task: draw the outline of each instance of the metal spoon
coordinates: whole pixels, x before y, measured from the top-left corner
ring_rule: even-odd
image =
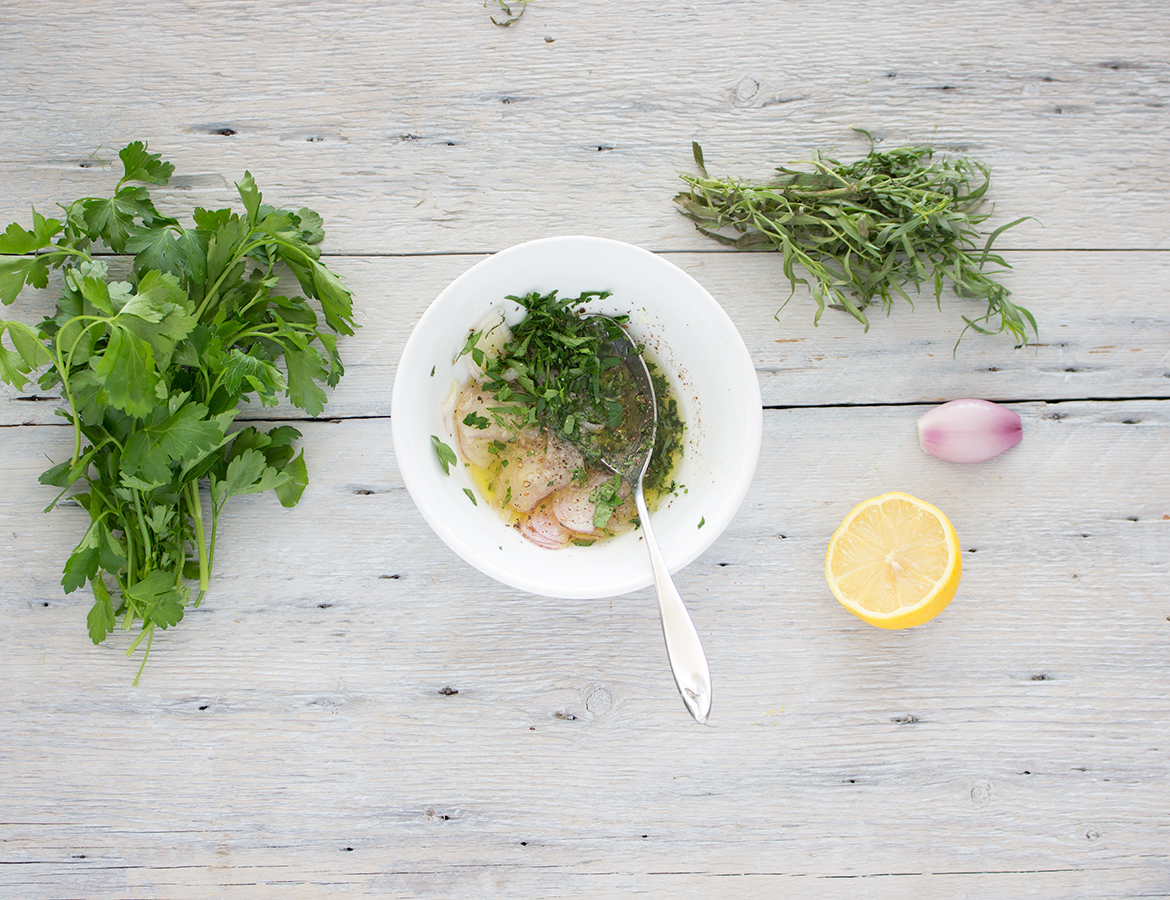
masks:
[[[616,448],[602,456],[601,463],[621,477],[632,487],[641,527],[650,556],[666,648],[675,682],[686,708],[698,723],[705,723],[709,715],[712,696],[710,671],[698,633],[666,566],[653,533],[643,490],[643,480],[653,452],[657,422],[657,406],[652,381],[645,362],[632,342],[616,322],[609,320],[615,327],[610,334],[619,334],[602,347],[622,359],[632,379],[637,402],[625,404],[626,414],[642,417],[636,427],[623,429],[631,436],[624,447]]]

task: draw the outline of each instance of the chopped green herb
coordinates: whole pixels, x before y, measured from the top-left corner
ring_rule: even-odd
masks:
[[[570,439],[577,437],[581,421],[605,422],[600,381],[603,364],[598,352],[601,345],[612,338],[614,326],[601,317],[582,318],[576,311],[591,299],[605,299],[609,292],[587,291],[575,298],[558,298],[555,291],[543,296],[536,291],[522,297],[508,296],[527,310],[524,319],[512,328],[512,337],[498,354],[488,357],[476,345],[483,332],[471,332],[459,356],[469,355],[484,370],[483,387],[505,406],[493,407],[491,411],[518,428],[530,425],[552,428]]]
[[[697,528],[700,529],[705,525],[705,517],[701,517],[701,518],[698,524]]]
[[[675,482],[666,480],[674,469],[676,458],[683,453],[685,445],[684,438],[685,426],[678,408],[677,402],[666,378],[653,363],[647,360],[647,366],[650,373],[657,406],[657,422],[653,455],[644,479],[644,488],[664,495],[676,491]]]
[[[490,425],[490,421],[485,417],[479,415],[473,412],[469,412],[463,419],[463,424],[480,429],[487,429]]]
[[[493,24],[503,27],[511,26],[523,16],[528,5],[536,0],[484,0],[484,8],[501,9],[507,18],[498,21],[493,15],[489,17]]]
[[[587,302],[607,299],[609,292],[587,291],[574,298],[559,298],[556,291],[543,295],[535,291],[522,297],[508,296],[526,310],[523,320],[512,328],[512,338],[493,356],[484,355],[477,345],[484,332],[470,332],[458,356],[470,355],[483,370],[482,386],[502,405],[488,408],[507,427],[538,426],[552,431],[584,450],[589,461],[596,462],[600,452],[590,449],[587,428],[592,425],[617,429],[622,423],[624,404],[615,400],[630,382],[618,357],[601,354],[602,345],[619,336],[620,328],[605,318],[583,314]],[[650,489],[660,489],[682,448],[683,423],[666,379],[651,366],[658,403],[658,437],[645,485]],[[610,318],[619,325],[629,320],[624,315]]]
[[[457,458],[453,450],[436,436],[431,434],[430,438],[438,460],[443,469],[444,474],[449,475],[450,466],[457,464]]]
[[[613,478],[595,487],[589,494],[589,500],[596,504],[593,520],[594,528],[606,528],[613,513],[623,503],[623,499],[618,495],[622,477],[616,473]]]
[[[472,490],[464,487],[463,491],[468,497],[474,505],[478,505],[476,498]]]
[[[456,359],[460,358],[465,355],[471,355],[474,362],[478,365],[482,365],[485,358],[485,353],[476,345],[485,333],[482,330],[469,332],[464,346],[456,357]]]

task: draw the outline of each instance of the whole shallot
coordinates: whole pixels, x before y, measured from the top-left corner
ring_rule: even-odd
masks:
[[[1019,415],[1003,406],[980,399],[957,399],[943,404],[922,415],[917,421],[921,448],[931,455],[950,462],[968,463],[988,460],[1015,446],[1022,439],[1022,424]]]

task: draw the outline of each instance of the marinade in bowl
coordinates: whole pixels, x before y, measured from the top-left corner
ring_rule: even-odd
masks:
[[[453,553],[486,575],[509,587],[547,597],[600,598],[625,594],[653,584],[653,574],[639,528],[584,546],[571,542],[553,553],[524,536],[486,502],[475,472],[458,458],[453,423],[452,392],[476,376],[472,354],[464,353],[470,334],[502,316],[511,328],[525,317],[521,304],[503,298],[533,294],[575,298],[586,292],[607,292],[587,304],[593,313],[629,316],[625,329],[636,343],[644,345],[675,400],[678,417],[686,423],[670,479],[686,488],[661,494],[651,519],[667,565],[674,573],[706,551],[733,521],[753,476],[760,446],[762,411],[756,372],[742,339],[724,309],[690,276],[657,254],[611,239],[572,236],[542,239],[514,246],[484,258],[458,276],[431,302],[414,325],[395,368],[392,403],[393,458],[387,464],[396,467],[422,519]],[[412,539],[419,552],[414,564],[427,569],[443,564],[422,534]],[[410,511],[396,510],[386,529],[414,528]],[[446,463],[436,455],[436,442],[443,444],[451,458]]]
[[[606,466],[632,441],[648,440],[654,417],[647,398],[641,397],[622,359],[610,349],[609,342],[623,334],[621,326],[629,316],[599,316],[589,310],[590,301],[607,299],[607,292],[586,292],[575,298],[561,298],[554,292],[506,298],[524,308],[524,318],[510,327],[503,310],[494,310],[469,333],[460,357],[466,357],[472,374],[465,384],[453,384],[444,409],[451,439],[481,498],[525,538],[546,549],[591,545],[640,527],[630,485]],[[662,496],[681,489],[672,477],[684,448],[684,424],[668,381],[642,348],[655,388],[658,424],[654,449],[644,482],[648,505],[653,510]]]

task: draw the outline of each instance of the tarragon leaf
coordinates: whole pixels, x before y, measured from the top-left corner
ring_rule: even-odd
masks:
[[[450,466],[458,464],[456,455],[452,449],[435,435],[431,435],[430,439],[439,462],[443,470],[444,474],[449,475]]]
[[[989,252],[996,236],[1028,219],[1023,217],[994,230],[979,253],[979,228],[991,213],[980,210],[991,182],[987,166],[966,158],[939,158],[930,146],[911,146],[888,150],[877,149],[870,134],[856,129],[871,141],[870,153],[849,165],[817,154],[808,162],[815,172],[779,167],[777,177],[765,185],[709,177],[699,144],[691,145],[699,176],[679,173],[690,189],[674,197],[680,212],[695,221],[697,230],[717,241],[743,250],[771,249],[783,252],[783,270],[793,294],[797,285],[807,285],[817,308],[814,325],[827,307],[843,309],[869,329],[865,308],[880,303],[888,313],[896,297],[911,301],[909,287],[917,293],[929,284],[939,305],[948,280],[959,297],[985,299],[987,312],[977,320],[963,315],[968,327],[983,333],[1008,332],[1022,344],[1037,331],[1031,316],[1008,300],[1009,291],[993,279],[1007,264]],[[977,322],[996,322],[995,329],[982,327]]]

